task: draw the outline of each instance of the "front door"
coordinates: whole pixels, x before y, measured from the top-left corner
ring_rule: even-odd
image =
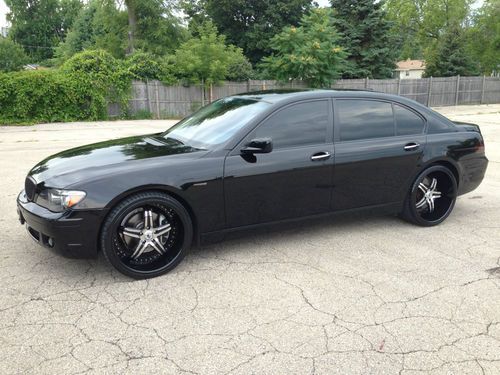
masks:
[[[333,119],[330,99],[322,99],[295,103],[279,109],[257,126],[233,152],[225,160],[224,185],[227,228],[231,228],[328,212],[331,208],[331,189],[334,157],[333,136]],[[271,138],[273,142],[273,151],[266,154],[256,154],[250,157],[240,155],[240,148],[254,138]]]

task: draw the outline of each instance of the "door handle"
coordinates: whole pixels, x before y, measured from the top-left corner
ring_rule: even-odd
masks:
[[[420,146],[420,144],[415,142],[410,142],[412,143],[409,143],[404,146],[404,150],[406,151],[410,151],[418,149]]]
[[[314,161],[319,161],[329,159],[331,155],[329,152],[319,152],[317,153],[316,153],[311,156],[311,160]]]

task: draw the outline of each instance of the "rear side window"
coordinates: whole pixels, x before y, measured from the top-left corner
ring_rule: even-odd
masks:
[[[326,141],[329,113],[329,102],[326,100],[320,100],[295,104],[285,108],[272,115],[266,120],[256,129],[254,137],[259,138],[270,137],[273,141],[274,148],[283,148],[325,143]]]
[[[361,100],[355,99],[343,100],[336,100],[336,107],[340,124],[340,141],[347,141],[394,136],[395,131],[392,107],[391,103],[371,100]]]
[[[409,110],[398,105],[394,105],[394,112],[396,123],[396,135],[409,135],[422,134],[424,129],[424,122],[422,118],[415,113]]]
[[[428,129],[427,133],[430,134],[435,134],[453,132],[455,131],[455,129],[452,124],[451,124],[447,121],[445,119],[430,117],[428,121]]]

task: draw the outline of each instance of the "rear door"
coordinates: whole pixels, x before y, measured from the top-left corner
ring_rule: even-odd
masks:
[[[237,227],[328,212],[331,208],[331,189],[333,169],[333,129],[332,100],[328,99],[312,100],[295,103],[279,109],[257,126],[225,160],[224,185],[227,227]],[[272,138],[274,148],[272,152],[265,154],[256,154],[250,158],[240,155],[240,148],[254,138]]]
[[[423,117],[408,107],[388,101],[359,98],[335,99],[335,151],[334,184],[332,202],[334,210],[340,210],[393,203],[402,201],[422,159],[426,138],[424,133],[425,121]]]

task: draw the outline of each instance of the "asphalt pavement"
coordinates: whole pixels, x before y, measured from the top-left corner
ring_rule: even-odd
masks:
[[[443,224],[432,228],[416,227],[390,216],[350,215],[304,223],[279,230],[261,231],[193,250],[179,267],[167,275],[152,280],[134,281],[114,271],[101,256],[98,260],[71,260],[55,255],[35,244],[17,220],[15,198],[22,188],[26,173],[38,161],[58,151],[92,142],[131,135],[157,132],[169,126],[171,121],[122,121],[99,123],[50,124],[27,127],[0,127],[0,374],[299,374],[500,374],[500,105],[440,108],[440,112],[454,119],[479,124],[483,132],[490,164],[484,181],[477,190],[459,198],[453,213]]]

